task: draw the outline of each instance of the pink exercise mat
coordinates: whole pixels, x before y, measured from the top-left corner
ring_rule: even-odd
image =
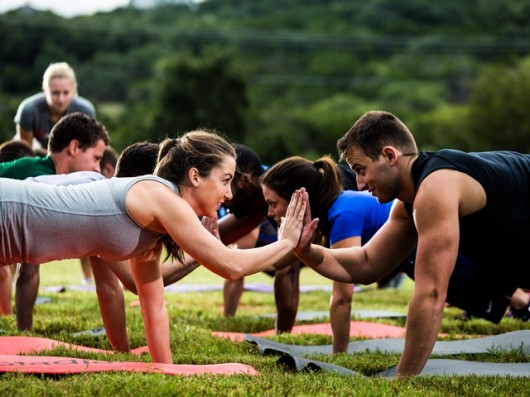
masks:
[[[77,358],[50,356],[36,356],[22,355],[45,351],[61,347],[86,352],[113,354],[115,352],[106,350],[71,344],[46,338],[19,336],[0,336],[0,372],[19,372],[45,374],[73,374],[91,372],[118,371],[153,373],[161,373],[169,375],[182,375],[180,376],[207,374],[212,375],[232,375],[239,374],[256,375],[260,374],[253,367],[238,363],[228,363],[201,365],[149,363],[143,362],[127,362],[83,359]],[[131,353],[138,355],[149,352],[146,346],[132,350]]]
[[[405,332],[405,328],[397,326],[373,322],[351,321],[350,326],[350,336],[354,337],[377,338],[399,338],[404,336]],[[331,323],[322,323],[320,324],[297,325],[292,328],[292,334],[311,334],[332,335]],[[241,342],[245,341],[245,332],[234,332],[212,331],[213,335],[229,339],[235,342]],[[268,336],[276,334],[276,330],[272,329],[260,332],[254,333],[251,335],[260,336]]]

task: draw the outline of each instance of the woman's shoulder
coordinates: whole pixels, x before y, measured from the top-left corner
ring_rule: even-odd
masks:
[[[165,186],[168,187],[175,192],[178,192],[178,188],[170,181],[161,177],[149,174],[145,174],[147,175],[124,178],[120,177],[115,177],[111,179],[124,181],[127,185],[131,186],[140,183],[145,185],[149,189],[156,189],[157,187],[161,187]]]

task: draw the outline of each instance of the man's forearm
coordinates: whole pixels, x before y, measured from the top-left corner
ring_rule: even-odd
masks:
[[[407,317],[405,346],[404,351],[397,369],[397,376],[407,376],[420,374],[423,369],[431,353],[437,338],[443,314],[443,310],[445,301],[438,303],[434,297],[421,296],[414,294],[411,300]]]

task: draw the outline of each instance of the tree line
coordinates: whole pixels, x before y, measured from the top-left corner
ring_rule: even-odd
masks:
[[[3,140],[11,138],[14,131],[13,117],[19,102],[40,89],[43,70],[52,62],[67,61],[76,69],[80,94],[95,103],[98,116],[107,126],[114,146],[119,150],[137,140],[157,140],[200,127],[216,129],[232,140],[251,145],[269,164],[293,153],[315,158],[323,154],[336,155],[335,142],[365,110],[382,109],[395,113],[411,127],[422,149],[453,147],[468,150],[508,149],[530,152],[530,118],[524,104],[530,90],[529,32],[530,2],[483,1],[371,0],[264,0],[251,2],[240,0],[207,0],[192,8],[185,5],[166,5],[147,11],[127,7],[90,16],[63,18],[52,13],[21,9],[0,15],[0,131]]]

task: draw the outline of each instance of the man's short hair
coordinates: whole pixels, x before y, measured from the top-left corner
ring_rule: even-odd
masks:
[[[157,159],[159,150],[159,144],[144,141],[131,144],[123,150],[117,160],[115,177],[134,177],[148,174],[152,174],[157,163]]]

